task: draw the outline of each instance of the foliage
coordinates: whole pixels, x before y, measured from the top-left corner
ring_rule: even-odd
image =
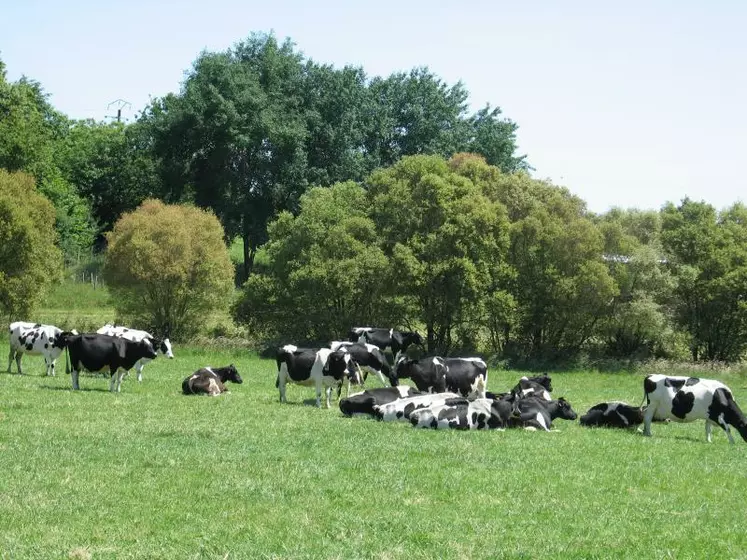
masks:
[[[365,191],[355,183],[340,183],[328,188],[313,188],[301,197],[300,212],[296,217],[285,211],[270,225],[270,240],[264,247],[268,260],[267,269],[251,276],[244,286],[241,297],[234,311],[235,320],[274,338],[299,341],[312,340],[329,340],[345,336],[351,325],[364,318],[378,324],[388,324],[395,320],[393,302],[386,298],[389,262],[379,247],[375,226],[368,216],[368,203]]]
[[[9,173],[0,168],[0,308],[9,320],[27,320],[53,282],[60,278],[62,266],[62,255],[56,244],[56,234],[53,227],[55,211],[51,203],[36,190],[33,177],[21,172]]]
[[[167,205],[155,200],[147,200],[136,210],[122,216],[107,237],[109,244],[103,271],[117,312],[136,326],[146,327],[160,333],[168,333],[177,339],[194,333],[212,310],[227,307],[232,297],[233,269],[223,238],[224,233],[214,214],[193,207],[178,205]]]

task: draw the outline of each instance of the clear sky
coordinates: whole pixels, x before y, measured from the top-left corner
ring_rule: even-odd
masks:
[[[747,153],[747,2],[740,0],[689,1],[635,0],[614,3],[595,0],[534,1],[466,0],[459,2],[410,0],[344,1],[162,0],[84,1],[0,0],[0,53],[11,81],[24,74],[41,82],[55,107],[73,118],[104,119],[116,111],[106,105],[121,98],[133,105],[122,114],[130,118],[153,97],[178,91],[185,73],[201,50],[225,50],[254,31],[273,31],[280,40],[289,36],[306,56],[319,62],[362,66],[371,77],[425,65],[450,84],[461,80],[468,89],[473,110],[487,104],[500,106],[506,116],[517,122],[520,151],[527,154],[535,175],[565,186],[585,200],[592,211],[602,212],[613,206],[659,209],[667,200],[677,203],[686,196],[724,208],[739,200],[747,203],[747,181],[742,166]]]

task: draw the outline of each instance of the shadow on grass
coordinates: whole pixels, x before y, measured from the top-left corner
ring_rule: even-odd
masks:
[[[82,387],[76,391],[73,391],[72,387],[66,386],[58,386],[40,385],[39,388],[43,389],[61,391],[80,392],[110,392],[108,388],[106,389],[98,387]]]

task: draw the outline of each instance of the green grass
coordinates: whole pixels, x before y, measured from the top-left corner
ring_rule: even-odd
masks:
[[[723,433],[714,433],[714,443],[705,443],[703,422],[653,426],[653,439],[629,432],[581,428],[577,423],[557,421],[558,432],[468,432],[416,430],[407,425],[343,418],[336,407],[320,410],[306,404],[314,399],[313,389],[289,386],[287,405],[278,404],[274,363],[240,351],[214,351],[177,347],[175,360],[158,359],[146,367],[141,385],[130,375],[118,396],[107,392],[107,379],[82,375],[80,392],[72,392],[60,359],[56,378],[44,378],[41,358],[24,357],[26,376],[0,375],[0,558],[540,558],[740,558],[747,552],[747,536],[742,528],[747,479],[744,473],[746,444],[729,445]],[[620,399],[639,404],[642,394],[642,375],[553,373],[554,394],[568,398],[579,414],[598,401]],[[201,365],[223,365],[235,362],[245,382],[219,398],[181,396],[180,381]],[[509,389],[520,372],[491,372],[490,387],[494,390]],[[747,384],[740,376],[723,377],[742,402],[747,402]],[[3,340],[0,355],[8,354]]]

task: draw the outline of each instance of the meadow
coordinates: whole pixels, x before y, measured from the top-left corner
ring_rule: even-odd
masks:
[[[703,423],[654,425],[652,439],[631,431],[582,428],[577,422],[556,421],[557,432],[545,433],[518,430],[474,432],[415,430],[407,424],[389,424],[361,418],[345,419],[337,408],[316,410],[313,389],[289,386],[287,405],[278,403],[274,363],[243,349],[218,349],[175,345],[173,361],[160,357],[145,368],[142,384],[131,373],[119,394],[110,394],[104,376],[83,375],[80,392],[72,392],[62,356],[55,377],[45,377],[42,358],[24,357],[25,375],[0,373],[0,559],[14,558],[410,558],[747,558],[747,535],[744,531],[747,445],[738,437],[733,447],[719,430],[710,445],[705,442]],[[565,372],[552,374],[555,397],[565,396],[580,415],[596,402],[621,399],[639,405],[642,397],[642,374]],[[181,380],[203,365],[236,365],[245,382],[218,398],[182,396]],[[508,390],[523,372],[490,371],[489,389]],[[747,409],[747,381],[740,375],[709,375],[724,380]],[[0,356],[7,356],[7,338],[0,338]]]

